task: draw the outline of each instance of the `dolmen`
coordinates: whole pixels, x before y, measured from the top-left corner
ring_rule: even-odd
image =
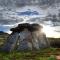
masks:
[[[45,34],[42,32],[42,28],[44,28],[40,25],[35,23],[31,24],[27,23],[21,23],[23,24],[18,24],[18,26],[14,28],[9,29],[13,32],[8,36],[8,37],[6,42],[4,43],[3,50],[9,52],[10,52],[16,49],[17,51],[21,51],[34,50],[39,50],[43,48],[48,48],[49,47],[49,43],[48,39],[47,39]]]

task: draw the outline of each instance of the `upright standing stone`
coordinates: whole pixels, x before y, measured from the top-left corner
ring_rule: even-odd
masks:
[[[16,44],[18,39],[19,33],[13,33],[15,34],[11,34],[8,38],[7,41],[3,47],[3,50],[9,52],[13,50],[14,50]]]
[[[19,39],[19,43],[18,50],[32,50],[32,43],[30,42],[32,39],[33,38],[29,39],[31,36],[30,32],[26,29],[23,29],[25,30],[19,33],[20,38]],[[30,40],[30,41],[29,42],[29,40]]]
[[[32,32],[32,34],[33,40],[32,38],[34,48],[37,50],[40,50],[38,49],[49,47],[49,43],[46,37],[47,36],[43,34],[45,33],[43,33],[38,30],[39,31],[36,31]]]
[[[34,49],[39,50],[39,44],[38,37],[36,33],[36,31],[34,32],[32,32],[32,41]]]
[[[49,46],[49,41],[47,39],[45,34],[44,33],[40,33],[38,37],[39,44],[39,48],[48,48]]]

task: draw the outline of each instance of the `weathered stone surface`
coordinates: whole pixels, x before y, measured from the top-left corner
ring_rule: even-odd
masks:
[[[45,35],[43,35],[45,34],[39,31],[34,31],[36,32],[32,32],[33,41],[32,39],[34,48],[38,50],[42,48],[46,48],[49,47],[49,43]]]
[[[39,37],[38,41],[39,39],[39,47],[42,48],[46,48],[50,47],[49,41],[47,39],[45,34],[44,33],[40,33]]]
[[[13,50],[14,50],[16,44],[18,39],[19,33],[15,33],[11,35],[10,35],[7,40],[3,47],[3,50],[9,52]]]
[[[19,39],[19,43],[18,50],[32,50],[32,41],[31,43],[32,38],[31,37],[30,38],[31,34],[26,28],[25,30],[19,33],[20,38]]]
[[[42,48],[44,48],[49,47],[49,43],[44,33],[41,32],[41,28],[43,28],[38,24],[33,24],[23,23],[25,24],[20,24],[16,27],[11,29],[12,33],[7,40],[7,41],[4,46],[3,49],[5,51],[10,51],[14,50],[15,47],[17,43],[18,40],[19,42],[18,43],[20,44],[17,46],[17,50],[36,50],[34,49],[39,50]]]

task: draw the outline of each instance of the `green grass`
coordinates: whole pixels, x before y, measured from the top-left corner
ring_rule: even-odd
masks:
[[[48,57],[43,55],[42,57],[41,54],[36,53],[32,52],[15,52],[17,51],[10,53],[1,52],[0,55],[0,60],[44,60],[55,59],[55,58]]]
[[[0,60],[55,60],[55,56],[57,56],[52,53],[54,52],[50,50],[52,49],[47,48],[49,49],[43,49],[39,51],[23,51],[25,52],[21,51],[20,52],[14,51],[10,53],[4,52],[0,52]],[[55,49],[55,51],[56,51],[56,50]]]

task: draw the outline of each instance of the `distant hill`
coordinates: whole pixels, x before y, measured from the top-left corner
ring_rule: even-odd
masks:
[[[9,35],[8,34],[8,33],[1,31],[0,30],[0,35],[5,34]]]
[[[7,37],[10,35],[8,33],[1,31],[0,32],[0,46],[2,46],[7,39]]]
[[[5,32],[1,31],[0,32],[0,41],[2,37],[3,39],[7,38],[9,35],[9,34]]]

